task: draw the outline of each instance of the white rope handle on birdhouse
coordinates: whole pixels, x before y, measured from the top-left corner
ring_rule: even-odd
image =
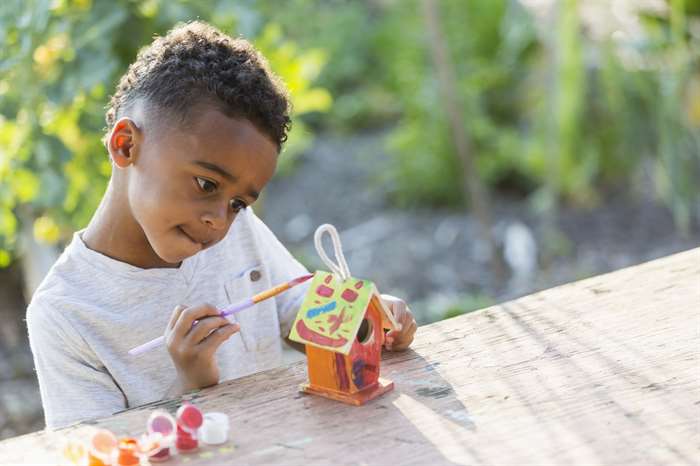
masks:
[[[323,224],[317,228],[314,237],[314,241],[317,252],[323,261],[335,275],[339,276],[343,282],[351,277],[349,269],[343,253],[339,235],[335,227],[330,224]],[[336,263],[328,257],[324,249],[322,242],[323,233],[328,233],[332,241],[334,250],[334,254],[339,263]]]

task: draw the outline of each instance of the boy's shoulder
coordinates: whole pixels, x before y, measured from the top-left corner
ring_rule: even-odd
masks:
[[[76,233],[72,240],[56,261],[33,294],[27,309],[27,321],[28,325],[49,321],[55,323],[65,317],[60,314],[66,303],[79,304],[83,295],[81,291],[81,286],[91,274],[85,267],[81,267],[80,261],[75,253],[75,244],[78,234]]]

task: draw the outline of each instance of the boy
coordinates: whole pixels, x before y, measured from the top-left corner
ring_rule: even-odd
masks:
[[[108,131],[105,141],[114,169],[105,196],[87,227],[76,234],[33,297],[27,312],[27,323],[48,428],[97,417],[273,367],[280,363],[281,338],[286,338],[306,288],[300,286],[238,314],[232,322],[217,315],[217,309],[307,272],[249,208],[272,176],[290,124],[287,97],[261,56],[245,40],[234,40],[202,22],[179,26],[141,51],[118,85],[106,115]],[[412,340],[416,323],[402,300],[384,297],[403,328],[386,336],[388,349],[404,350]],[[135,358],[126,351],[164,333],[166,345]]]

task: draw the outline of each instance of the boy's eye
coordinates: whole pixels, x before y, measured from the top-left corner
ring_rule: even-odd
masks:
[[[237,213],[246,208],[247,204],[243,201],[239,199],[232,199],[230,202],[231,210],[232,208],[233,212]]]
[[[217,186],[215,183],[209,180],[203,178],[197,177],[195,177],[196,181],[201,189],[205,192],[210,193],[214,192],[216,190]]]

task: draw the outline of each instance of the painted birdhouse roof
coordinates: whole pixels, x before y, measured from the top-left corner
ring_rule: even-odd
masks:
[[[352,277],[344,281],[330,272],[317,271],[309,287],[292,327],[290,339],[297,342],[318,347],[347,355],[350,351],[369,306],[374,302],[380,310],[383,328],[395,329],[400,328],[391,312],[381,300],[374,283]]]

